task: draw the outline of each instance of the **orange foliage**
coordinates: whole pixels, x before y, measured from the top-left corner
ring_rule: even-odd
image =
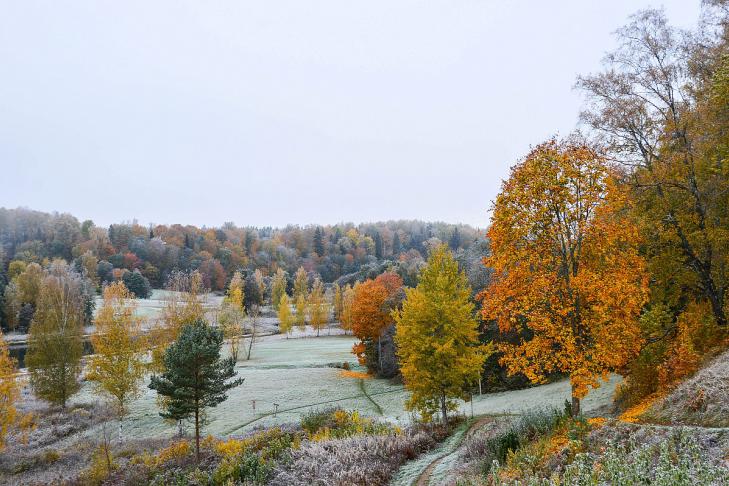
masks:
[[[677,334],[669,349],[665,360],[658,368],[659,389],[664,392],[673,388],[675,384],[690,376],[698,370],[702,361],[702,357],[715,347],[722,345],[723,332],[715,323],[710,306],[706,303],[700,304],[692,302],[678,318],[677,323]]]
[[[339,376],[349,378],[365,379],[369,379],[373,377],[369,374],[364,372],[360,372],[348,370],[344,370],[340,371]]]
[[[635,225],[621,217],[628,204],[626,195],[620,191],[605,160],[591,148],[579,142],[550,140],[534,149],[523,162],[514,167],[495,203],[491,227],[488,233],[493,253],[484,263],[494,269],[493,282],[481,295],[484,319],[495,319],[503,332],[527,328],[533,332],[533,339],[513,345],[504,343],[502,363],[511,374],[522,372],[533,382],[542,382],[547,374],[558,371],[570,374],[574,399],[587,395],[588,386],[599,386],[598,379],[610,371],[619,370],[638,353],[643,340],[636,320],[648,294],[644,260],[638,254],[639,235]]]
[[[402,287],[402,281],[396,274],[386,273],[373,280],[367,280],[356,287],[352,307],[352,332],[361,339],[375,339],[379,337],[384,329],[394,322],[390,314],[391,310],[387,305],[388,300],[396,290]]]

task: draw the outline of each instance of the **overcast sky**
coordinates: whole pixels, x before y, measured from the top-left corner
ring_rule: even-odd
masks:
[[[406,1],[402,0],[116,1],[0,0],[0,206],[66,212],[104,224],[137,219],[141,223],[179,223],[214,226],[230,220],[242,226],[350,222],[411,218],[488,225],[488,209],[510,167],[534,145],[555,133],[566,134],[575,129],[582,96],[572,89],[576,75],[597,70],[603,54],[614,46],[613,33],[636,9],[663,5],[673,23],[687,28],[696,24],[701,0],[640,1],[636,0],[497,0]]]

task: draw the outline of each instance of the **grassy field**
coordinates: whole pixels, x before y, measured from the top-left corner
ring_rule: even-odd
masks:
[[[261,337],[254,346],[251,361],[239,361],[236,370],[246,381],[240,386],[230,391],[228,400],[209,411],[206,432],[215,435],[227,435],[239,433],[255,427],[298,421],[302,415],[312,410],[335,406],[356,410],[366,415],[377,416],[389,421],[405,423],[411,420],[404,407],[407,395],[402,386],[382,379],[350,377],[334,366],[347,362],[356,370],[356,361],[350,351],[355,339],[349,336],[296,337],[289,340],[280,335]],[[474,397],[474,414],[501,413],[515,413],[539,405],[560,406],[569,395],[569,385],[566,381],[528,389]],[[178,427],[159,418],[155,392],[145,387],[142,396],[131,404],[129,416],[122,423],[126,434],[139,438],[174,434]],[[585,411],[589,411],[609,402],[617,380],[613,379],[604,386],[592,392],[584,402]],[[97,400],[90,383],[85,383],[81,392],[73,398],[73,402],[82,403]],[[460,411],[467,415],[472,411],[469,403],[462,403]],[[279,412],[274,415],[277,403]]]

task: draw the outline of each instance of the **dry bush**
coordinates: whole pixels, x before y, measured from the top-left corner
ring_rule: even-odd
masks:
[[[360,436],[317,442],[305,442],[299,450],[293,451],[291,462],[278,468],[270,484],[277,486],[309,486],[313,484],[342,485],[385,485],[402,464],[433,448],[448,435],[450,429],[433,425],[413,428],[399,434],[372,436]]]

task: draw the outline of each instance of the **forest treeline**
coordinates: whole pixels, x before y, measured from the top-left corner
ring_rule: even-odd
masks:
[[[150,288],[165,288],[173,272],[199,271],[205,288],[214,291],[225,290],[235,271],[243,271],[246,275],[258,270],[269,279],[280,269],[285,272],[291,289],[294,273],[302,266],[311,276],[317,275],[325,282],[351,283],[395,267],[405,281],[413,285],[429,249],[443,241],[469,263],[474,284],[487,278],[478,265],[486,249],[484,234],[469,226],[415,221],[392,221],[379,223],[275,228],[236,227],[232,222],[216,228],[175,225],[153,225],[146,227],[133,222],[100,227],[88,220],[82,222],[70,214],[46,213],[23,208],[13,209],[0,208],[0,290],[4,296],[8,286],[27,264],[36,263],[45,266],[55,258],[71,262],[100,288],[120,279],[139,297],[146,297]],[[17,317],[22,310],[22,298],[17,309],[9,309],[5,298],[4,328],[15,327],[15,322],[8,323],[8,311]]]

